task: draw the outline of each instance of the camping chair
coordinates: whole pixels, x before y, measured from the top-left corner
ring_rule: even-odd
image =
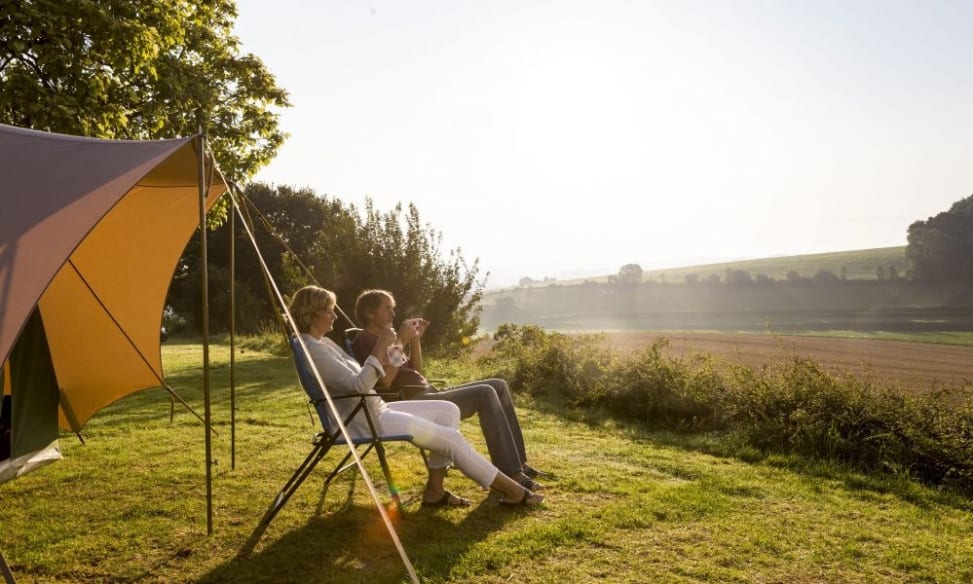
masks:
[[[325,457],[333,446],[348,445],[336,424],[332,420],[324,393],[302,348],[299,339],[290,335],[289,342],[300,382],[317,412],[323,429],[312,438],[313,448],[276,497],[259,525],[265,528],[310,474],[318,463]],[[358,453],[363,460],[373,449],[377,455],[392,498],[401,513],[402,505],[398,492],[392,480],[384,449],[384,442],[412,442],[413,436],[409,434],[379,435],[366,405],[366,398],[376,394],[332,396],[332,400],[351,399],[359,401],[343,423],[347,425],[358,415],[365,416],[372,436],[352,439],[352,447],[357,450],[361,445],[366,447]],[[350,449],[328,476],[325,482],[326,491],[332,480],[344,472],[355,467],[355,462],[348,462],[352,455]],[[425,453],[420,450],[425,461]],[[377,394],[384,398],[386,394]]]
[[[443,379],[427,379],[430,385],[398,385],[391,389],[389,395],[383,394],[383,398],[387,401],[398,401],[407,399],[412,396],[424,393],[430,390],[437,392],[446,385],[447,381]],[[347,353],[357,360],[357,357],[354,352],[353,345],[355,339],[362,329],[357,327],[353,327],[345,329],[345,339],[344,348]]]

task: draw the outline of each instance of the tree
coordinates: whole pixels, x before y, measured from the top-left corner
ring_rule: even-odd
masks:
[[[917,221],[909,226],[907,244],[905,253],[911,275],[914,279],[930,282],[957,283],[973,283],[973,195],[952,204],[948,211],[940,213],[923,221]]]
[[[752,276],[745,270],[735,270],[728,268],[726,268],[725,282],[727,285],[738,286],[747,286],[753,284]]]
[[[758,273],[754,278],[754,283],[759,286],[772,286],[775,282],[772,278],[767,275],[762,273]]]
[[[232,180],[243,181],[272,159],[285,137],[278,127],[278,116],[271,108],[288,106],[287,96],[256,56],[241,53],[238,39],[231,33],[236,10],[233,0],[185,0],[166,2],[155,0],[77,0],[69,3],[58,0],[0,0],[0,122],[33,129],[103,138],[126,139],[158,139],[189,135],[203,128],[210,139],[210,145],[224,172]]]
[[[635,286],[641,282],[643,274],[643,270],[639,264],[631,263],[622,266],[619,271],[617,281],[619,285],[628,286]]]
[[[411,203],[405,208],[400,205],[385,213],[375,209],[369,198],[366,202],[356,235],[352,239],[350,253],[343,256],[342,270],[336,275],[336,290],[346,303],[352,303],[359,292],[367,288],[383,288],[393,292],[397,301],[399,317],[422,316],[432,322],[424,337],[424,347],[435,353],[446,354],[456,352],[475,335],[479,324],[479,308],[484,282],[478,279],[479,260],[468,265],[459,247],[444,254],[441,248],[442,233],[422,221],[418,209]]]
[[[311,190],[251,183],[243,193],[260,211],[271,229],[255,216],[254,236],[271,273],[286,295],[314,281],[337,294],[340,307],[354,320],[353,307],[358,293],[367,288],[385,288],[395,293],[400,318],[422,315],[432,323],[424,338],[424,349],[442,354],[460,350],[464,341],[474,336],[479,324],[479,305],[483,284],[478,278],[478,261],[468,267],[460,250],[452,250],[444,257],[440,249],[441,234],[422,221],[415,205],[397,206],[390,212],[377,211],[369,200],[363,212],[336,199],[318,196]],[[236,310],[240,330],[255,331],[265,322],[275,319],[275,306],[265,290],[263,276],[246,235],[240,228],[237,237],[237,295],[250,311]],[[198,253],[186,252],[168,301],[179,314],[191,319],[198,311]],[[213,231],[208,249],[212,265],[229,265],[229,223]],[[223,305],[211,308],[213,330],[225,330],[229,313]],[[229,288],[228,274],[220,271],[211,275],[211,289]],[[358,323],[341,321],[336,325],[339,341],[344,328]],[[198,238],[190,244],[198,247]]]
[[[820,269],[813,275],[812,280],[815,284],[822,285],[833,285],[841,281],[840,277],[830,270],[826,269]]]
[[[254,238],[275,281],[284,285],[292,281],[306,281],[307,277],[296,260],[307,261],[317,249],[329,242],[354,239],[358,226],[357,214],[345,207],[340,201],[319,197],[309,188],[297,190],[287,186],[271,187],[261,183],[250,183],[242,193],[260,213],[246,209],[254,221]],[[245,230],[239,225],[235,234],[237,325],[242,332],[256,332],[263,323],[276,321],[276,305],[266,288],[261,267]],[[230,286],[228,270],[214,267],[229,265],[230,224],[226,222],[208,234],[209,284],[212,293],[210,310],[211,326],[215,331],[228,330],[230,313],[226,300]],[[198,328],[199,302],[199,242],[198,231],[187,247],[176,273],[167,302],[194,329]],[[313,266],[321,282],[329,287],[334,280],[335,260],[346,251],[332,248],[319,254],[319,263]]]

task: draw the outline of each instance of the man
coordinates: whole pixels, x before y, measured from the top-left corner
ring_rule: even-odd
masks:
[[[422,355],[421,338],[430,323],[420,317],[403,321],[398,332],[398,339],[408,350],[408,360],[398,367],[387,358],[388,363],[383,362],[385,377],[378,382],[380,386],[386,388],[418,388],[418,391],[403,391],[403,399],[429,399],[449,401],[459,406],[463,420],[477,413],[493,464],[503,472],[526,488],[535,491],[544,488],[533,479],[547,474],[528,466],[522,433],[508,385],[503,379],[490,379],[477,381],[437,392],[422,375]],[[391,325],[395,317],[395,300],[390,292],[383,290],[366,290],[357,297],[355,308],[357,318],[364,328],[353,341],[352,349],[357,360],[361,363],[371,354],[382,330]]]

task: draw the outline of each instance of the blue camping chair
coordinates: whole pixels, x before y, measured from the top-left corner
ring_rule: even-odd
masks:
[[[289,341],[299,379],[319,417],[323,431],[316,433],[312,440],[313,448],[276,497],[259,525],[265,528],[333,446],[343,446],[348,445],[331,417],[323,389],[318,382],[297,338],[290,335]],[[348,395],[344,396],[332,396],[332,400],[351,399],[359,401],[343,423],[347,424],[357,415],[365,416],[372,436],[353,439],[352,444],[357,451],[363,445],[365,450],[359,450],[359,455],[363,460],[373,449],[377,455],[392,498],[401,512],[402,508],[401,500],[392,479],[383,444],[389,442],[412,442],[413,436],[409,434],[379,435],[369,412],[365,406],[367,395]],[[352,456],[350,449],[325,480],[325,490],[334,478],[346,471],[355,467],[354,461],[349,462]],[[420,450],[425,460],[425,453]]]

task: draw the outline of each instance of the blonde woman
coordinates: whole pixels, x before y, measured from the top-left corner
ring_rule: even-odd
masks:
[[[428,477],[423,498],[423,506],[468,506],[470,502],[447,491],[444,485],[445,471],[451,463],[464,474],[482,486],[498,491],[502,496],[501,503],[529,505],[542,503],[544,497],[522,486],[504,474],[471,447],[458,430],[460,417],[459,409],[452,403],[441,401],[417,401],[386,403],[378,394],[366,399],[366,405],[381,434],[412,434],[414,444],[431,452],[428,458]],[[391,325],[383,329],[371,353],[362,366],[325,335],[332,330],[336,317],[335,311],[336,297],[331,291],[315,286],[307,286],[295,292],[289,311],[331,396],[374,394],[374,385],[386,375],[382,363],[388,348],[397,338]],[[367,436],[369,432],[366,421],[359,415],[347,427],[353,437]],[[339,415],[345,418],[355,406],[354,400],[335,400]]]

